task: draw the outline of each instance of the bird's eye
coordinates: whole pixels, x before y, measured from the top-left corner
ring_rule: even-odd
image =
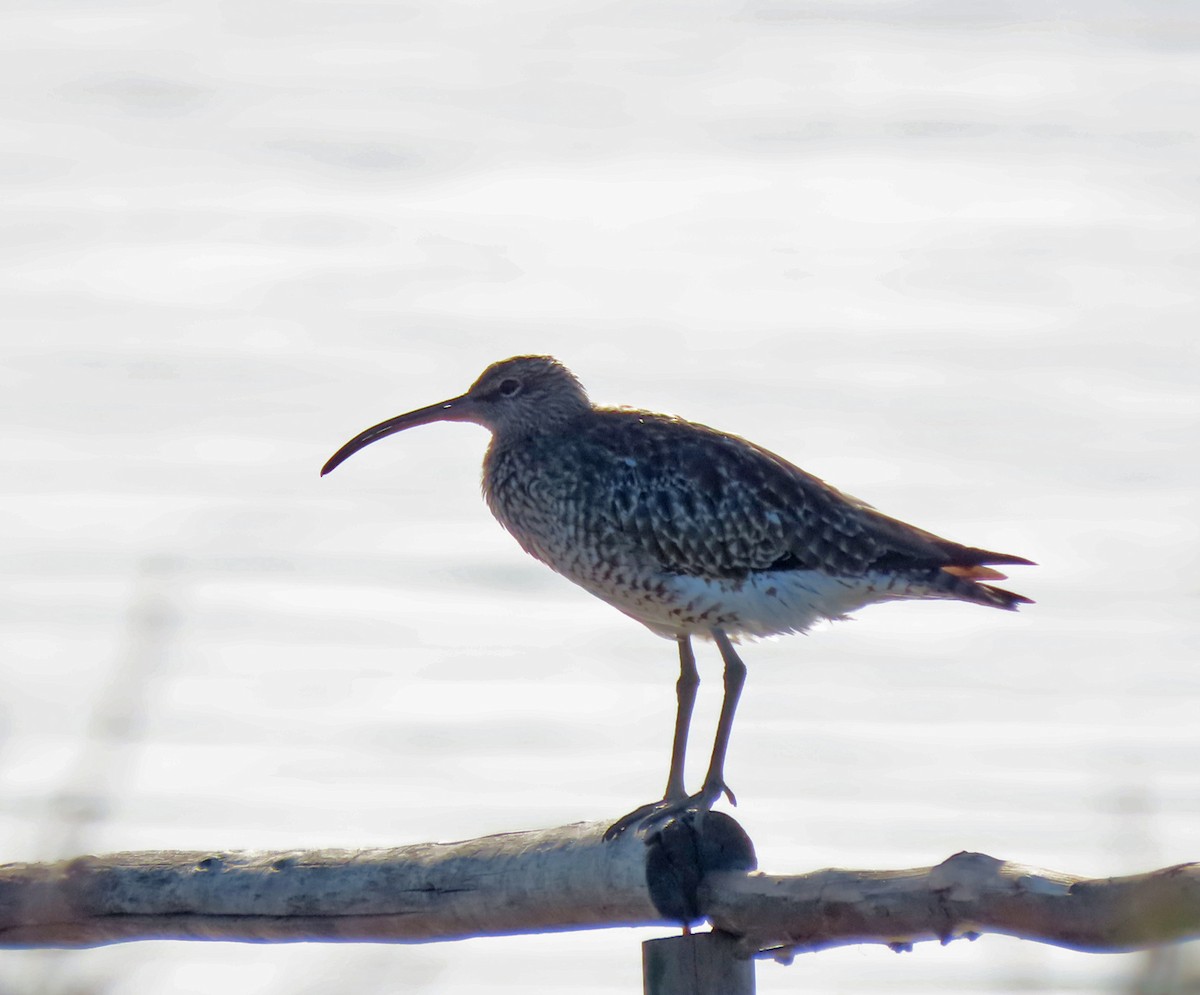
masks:
[[[507,378],[500,383],[497,389],[499,394],[503,396],[512,396],[518,393],[522,386],[519,380],[512,378]]]

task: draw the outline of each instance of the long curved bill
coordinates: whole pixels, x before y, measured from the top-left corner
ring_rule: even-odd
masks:
[[[439,421],[471,421],[470,400],[467,394],[394,417],[365,430],[346,443],[326,462],[321,471],[321,476],[326,475],[356,452],[376,441],[410,428]]]

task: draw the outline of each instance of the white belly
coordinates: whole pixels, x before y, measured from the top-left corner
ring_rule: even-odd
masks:
[[[759,637],[805,631],[819,621],[845,618],[850,613],[869,604],[896,599],[939,596],[922,586],[920,590],[890,574],[876,574],[855,578],[838,578],[816,571],[782,571],[752,574],[747,580],[711,580],[673,575],[635,584],[607,584],[593,579],[575,582],[661,635],[671,638],[687,634],[705,634],[717,627],[732,636]]]

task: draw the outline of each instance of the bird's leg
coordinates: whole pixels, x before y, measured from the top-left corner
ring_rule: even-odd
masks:
[[[642,829],[664,824],[685,812],[705,813],[724,794],[735,805],[736,799],[724,781],[723,768],[736,709],[747,671],[723,630],[713,629],[712,634],[724,661],[724,695],[708,771],[700,792],[688,796],[683,786],[683,766],[687,735],[698,681],[689,641],[680,639],[681,674],[677,685],[678,709],[673,753],[666,795],[661,801],[642,806],[620,819],[606,831],[604,839],[613,839],[632,826]]]
[[[676,686],[677,698],[677,711],[670,767],[665,794],[662,800],[641,806],[624,816],[606,830],[604,840],[614,839],[630,827],[656,821],[661,813],[671,814],[686,808],[690,802],[685,785],[685,758],[691,719],[700,681],[689,636],[678,636],[680,671]]]
[[[746,668],[726,634],[721,629],[713,629],[712,634],[718,646],[724,663],[724,695],[709,767],[701,792],[695,798],[706,810],[723,794],[736,806],[736,800],[732,792],[725,783],[723,769],[735,713],[746,676]]]
[[[676,684],[677,702],[677,712],[669,773],[664,800],[675,800],[687,797],[684,778],[685,759],[691,719],[699,685],[699,677],[689,635],[683,635],[678,638],[680,665],[680,673]]]

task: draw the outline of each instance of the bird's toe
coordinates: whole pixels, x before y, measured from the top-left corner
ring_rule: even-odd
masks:
[[[689,796],[670,797],[640,806],[619,819],[606,830],[603,839],[609,841],[617,838],[630,829],[645,832],[659,829],[676,818],[689,813],[701,818],[724,795],[732,805],[737,805],[735,795],[722,780],[714,780],[705,784],[701,791]]]

